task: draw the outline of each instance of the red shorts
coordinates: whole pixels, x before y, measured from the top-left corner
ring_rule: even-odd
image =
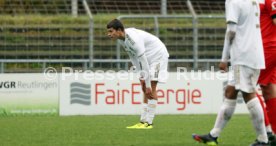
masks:
[[[264,55],[265,55],[265,62],[266,68],[263,70],[261,70],[258,82],[261,85],[266,85],[270,83],[275,84],[276,84],[276,51],[266,51]]]

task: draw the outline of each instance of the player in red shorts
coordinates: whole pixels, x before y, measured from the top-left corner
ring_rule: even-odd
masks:
[[[258,82],[260,84],[262,91],[263,96],[265,100],[267,108],[267,112],[273,132],[276,133],[276,0],[260,0],[260,12],[261,10],[260,18],[262,37],[264,50],[266,69],[262,70],[261,71]]]

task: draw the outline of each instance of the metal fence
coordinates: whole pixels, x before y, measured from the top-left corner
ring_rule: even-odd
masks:
[[[98,1],[87,1],[90,8],[85,7],[84,3],[80,4],[87,14],[90,9],[93,15],[80,16],[74,19],[68,15],[46,15],[41,18],[41,15],[21,16],[8,16],[5,20],[0,22],[0,72],[4,73],[17,72],[41,72],[48,67],[55,67],[59,72],[65,66],[83,70],[90,69],[101,69],[105,70],[112,69],[126,69],[130,66],[127,54],[114,42],[110,40],[106,37],[106,24],[109,20],[102,18],[108,15],[97,15],[93,10],[93,3]],[[225,31],[224,16],[216,14],[208,15],[202,15],[196,16],[186,15],[143,15],[142,17],[138,15],[114,15],[123,21],[127,27],[136,27],[150,32],[158,36],[166,45],[170,54],[169,67],[170,71],[175,71],[177,66],[187,67],[189,69],[199,69],[203,70],[210,69],[210,66],[217,66],[221,53]],[[19,3],[23,1],[17,0]],[[101,3],[108,1],[106,0]]]
[[[0,59],[2,72],[42,72],[44,68],[51,66],[58,68],[65,66],[69,66],[78,69],[86,69],[92,67],[95,69],[125,69],[129,66],[128,56],[119,45],[116,49],[116,43],[108,39],[105,34],[105,24],[99,25],[95,25],[93,42],[93,54],[89,48],[89,41],[89,19],[84,24],[73,26],[70,23],[64,24],[44,26],[38,25],[33,26],[25,25],[22,27],[2,26],[2,30],[0,44]],[[170,54],[170,70],[174,72],[177,66],[184,66],[190,69],[195,69],[195,62],[198,64],[196,68],[203,70],[208,69],[211,65],[216,66],[221,54],[225,31],[224,24],[224,16],[199,16],[197,25],[192,25],[193,17],[189,16],[144,16],[133,16],[129,15],[119,17],[126,25],[126,27],[134,27],[148,31],[158,36],[166,45]],[[197,54],[194,54],[195,49],[199,50]],[[214,22],[219,23],[214,26]],[[92,64],[90,64],[90,59],[92,59]]]

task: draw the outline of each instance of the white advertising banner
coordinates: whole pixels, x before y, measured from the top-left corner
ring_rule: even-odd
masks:
[[[141,109],[141,104],[143,100],[143,96],[140,84],[136,74],[114,73],[69,73],[65,74],[60,74],[60,93],[60,115],[102,115],[106,114],[111,115],[118,115],[139,114]],[[226,83],[227,74],[205,72],[205,73],[198,72],[196,73],[170,73],[166,84],[158,84],[158,92],[157,90],[158,99],[157,114],[204,114],[217,113],[223,100],[223,88]],[[236,113],[247,113],[247,109],[243,102],[243,100],[239,98]]]
[[[58,83],[58,75],[55,79],[49,80],[45,79],[44,74],[1,74],[0,77],[0,115],[10,115],[25,114],[23,115],[33,114],[37,115],[44,114],[49,114],[58,115],[58,107],[59,109],[58,101],[59,97],[58,90],[59,86]]]

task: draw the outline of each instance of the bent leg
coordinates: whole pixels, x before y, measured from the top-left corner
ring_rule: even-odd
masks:
[[[227,85],[225,92],[225,98],[219,112],[218,113],[214,127],[210,132],[211,136],[214,137],[219,137],[220,134],[223,129],[231,118],[235,110],[236,104],[236,100],[238,92],[238,91],[235,90],[235,87]]]

